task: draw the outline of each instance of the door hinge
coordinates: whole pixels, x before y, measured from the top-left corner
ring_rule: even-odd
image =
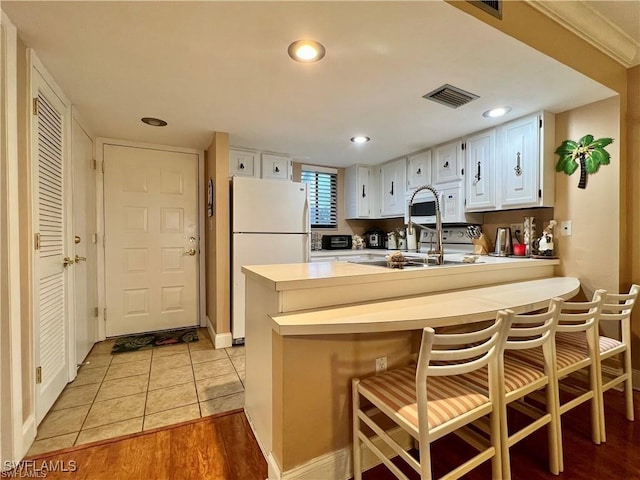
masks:
[[[40,233],[35,233],[34,236],[34,248],[35,250],[39,250],[40,248]]]
[[[461,171],[461,175],[464,176],[464,168],[462,168]]]
[[[94,307],[94,317],[98,317],[99,315],[99,309],[98,307]]]
[[[33,115],[36,115],[36,117],[39,113],[39,101],[38,97],[34,97],[36,98],[33,98]]]
[[[40,366],[36,368],[36,384],[41,384],[42,382],[42,367]]]
[[[104,175],[105,172],[105,164],[104,159],[101,164],[101,170]]]
[[[93,158],[92,161],[92,166],[93,170],[96,170],[97,168],[97,162],[95,158]]]
[[[540,188],[538,192],[538,197],[541,198],[542,198],[542,192]]]
[[[462,143],[461,146],[461,148],[463,151],[466,150],[466,143]]]
[[[542,128],[543,125],[543,121],[541,117],[539,120],[539,128]]]
[[[105,307],[103,311],[103,318],[105,322],[107,319],[107,308]]]

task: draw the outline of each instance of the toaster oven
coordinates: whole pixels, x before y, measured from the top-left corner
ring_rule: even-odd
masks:
[[[350,249],[352,248],[352,237],[349,235],[322,235],[322,248],[325,250]]]

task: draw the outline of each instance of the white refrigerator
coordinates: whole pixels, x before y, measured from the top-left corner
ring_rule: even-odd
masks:
[[[232,233],[231,250],[232,263],[231,268],[231,288],[232,292],[231,321],[233,343],[242,343],[245,335],[245,276],[241,271],[241,266],[248,265],[299,263],[308,262],[310,253],[310,223],[307,184],[293,182],[242,177],[233,177],[231,184]]]

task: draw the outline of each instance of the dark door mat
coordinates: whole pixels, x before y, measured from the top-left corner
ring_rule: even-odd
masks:
[[[110,354],[115,354],[140,350],[158,347],[198,341],[198,333],[196,328],[172,330],[157,332],[145,333],[118,338],[115,343]]]

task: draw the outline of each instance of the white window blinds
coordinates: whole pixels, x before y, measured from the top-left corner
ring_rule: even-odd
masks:
[[[311,228],[333,228],[337,227],[337,170],[303,165],[301,177],[301,181],[308,185],[309,193]]]

